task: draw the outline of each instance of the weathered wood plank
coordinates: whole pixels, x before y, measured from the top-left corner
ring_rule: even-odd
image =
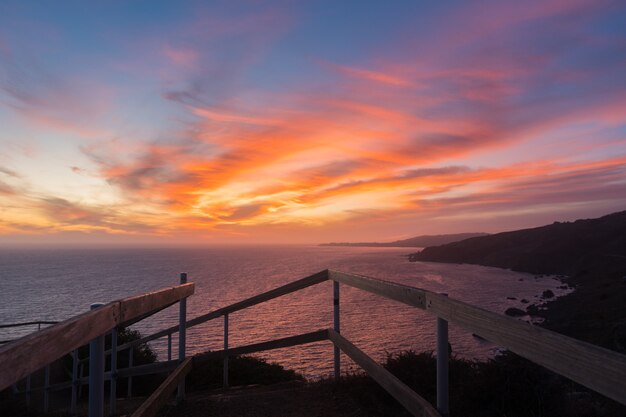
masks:
[[[419,308],[425,308],[425,291],[421,289],[396,283],[353,274],[344,273],[332,270],[328,271],[329,279],[376,294]]]
[[[317,284],[328,280],[328,270],[324,270],[312,275],[290,283],[285,285],[230,305],[213,311],[197,317],[186,322],[186,328],[192,327],[233,312],[241,310],[270,300]],[[138,340],[118,346],[118,350],[123,350],[139,344],[144,343],[178,332],[180,326],[176,325],[147,336]]]
[[[281,296],[291,293],[328,280],[328,271],[325,270],[274,289],[222,308],[223,314],[230,313],[250,307]]]
[[[87,343],[96,337],[108,332],[113,328],[121,324],[155,311],[176,301],[193,294],[194,284],[190,283],[112,302],[94,310],[89,311],[26,336],[6,345],[0,347],[0,367],[3,371],[0,375],[0,391],[19,380],[61,357],[65,354]]]
[[[182,285],[166,288],[160,290],[131,297],[120,300],[121,305],[120,307],[121,311],[120,324],[123,325],[127,322],[136,318],[145,316],[147,314],[153,314],[177,302],[182,299],[192,295],[195,289],[194,282]]]
[[[495,313],[425,290],[367,277],[334,271],[329,271],[329,279],[336,281],[426,310],[475,334],[504,347],[532,361],[621,403],[626,405],[626,356],[591,344],[587,343],[502,315]]]
[[[414,416],[421,416],[440,417],[439,413],[433,406],[384,368],[338,333],[331,329],[328,329],[328,335],[330,340],[360,366],[379,384]]]
[[[222,350],[199,354],[194,357],[194,361],[200,361],[216,358],[223,358],[227,356],[233,356],[246,354],[288,347],[310,343],[326,340],[328,340],[328,334],[327,330],[319,330],[317,331],[263,342],[228,349],[228,351]]]
[[[150,396],[132,415],[132,417],[154,417],[162,405],[166,403],[169,398],[177,387],[180,380],[182,380],[189,372],[192,368],[192,359],[191,357],[184,360]]]
[[[502,315],[491,312],[435,293],[426,292],[426,309],[437,316],[456,324],[494,343],[502,346],[534,362],[621,403],[626,405],[626,356],[604,348],[584,342]]]
[[[111,330],[119,321],[120,313],[119,302],[114,302],[79,315],[26,336],[6,345],[0,347],[0,391],[44,366],[58,359],[67,353],[87,343],[94,338]]]

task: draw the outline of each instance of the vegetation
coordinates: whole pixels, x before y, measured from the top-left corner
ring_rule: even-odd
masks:
[[[237,386],[257,384],[269,384],[297,380],[303,381],[305,379],[301,375],[292,370],[288,370],[277,364],[269,363],[263,359],[247,356],[237,356],[229,358],[229,381],[230,385]],[[187,378],[187,384],[190,389],[210,389],[222,387],[223,369],[223,359],[216,358],[194,363],[194,366]]]
[[[450,358],[450,414],[455,416],[478,417],[511,417],[542,416],[578,417],[588,416],[603,417],[624,416],[625,407],[589,391],[580,386],[512,353],[507,352],[487,362],[470,361],[456,358]],[[432,404],[436,404],[436,361],[432,353],[416,353],[412,350],[388,356],[384,366],[392,373]],[[350,393],[364,409],[377,416],[400,416],[409,415],[396,401],[372,380],[362,374],[355,374],[345,377],[337,388]]]

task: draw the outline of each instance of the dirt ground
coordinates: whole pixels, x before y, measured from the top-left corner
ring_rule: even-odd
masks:
[[[360,408],[353,399],[327,386],[297,382],[288,382],[267,386],[258,386],[234,388],[226,391],[199,392],[189,393],[184,403],[179,406],[170,405],[163,408],[159,413],[159,417],[274,417],[370,417],[368,413]]]

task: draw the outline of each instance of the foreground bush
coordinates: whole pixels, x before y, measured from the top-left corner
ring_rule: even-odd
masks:
[[[268,363],[263,359],[246,356],[238,356],[229,358],[229,385],[236,386],[256,384],[263,384],[263,385],[296,380],[304,380],[301,375],[292,370],[288,370],[277,364]],[[187,377],[187,386],[191,389],[209,389],[222,387],[223,375],[223,360],[217,358],[199,362],[195,362],[191,372]]]
[[[486,362],[478,362],[454,358],[450,358],[450,416],[500,417],[554,416],[565,417],[622,417],[626,415],[626,407],[609,400],[512,353],[508,352]],[[432,404],[436,404],[436,360],[432,353],[418,353],[408,351],[397,354],[389,355],[384,365],[388,370]],[[355,374],[345,377],[339,388],[347,390],[367,409],[376,415],[385,416],[398,416],[409,415],[400,405],[371,379],[361,374]]]

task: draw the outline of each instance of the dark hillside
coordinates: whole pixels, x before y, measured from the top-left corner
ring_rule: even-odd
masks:
[[[390,242],[358,242],[354,243],[348,242],[328,243],[322,244],[319,246],[339,246],[362,247],[421,247],[441,245],[466,239],[479,236],[486,236],[486,233],[460,233],[458,234],[430,235],[423,235],[401,240]]]
[[[609,270],[626,267],[626,210],[596,219],[578,220],[574,222],[556,223],[545,226],[472,238],[439,246],[428,247],[419,253],[411,254],[411,260],[456,263],[468,263],[512,269],[518,271],[542,274],[559,274],[574,275],[587,269],[600,270]]]

